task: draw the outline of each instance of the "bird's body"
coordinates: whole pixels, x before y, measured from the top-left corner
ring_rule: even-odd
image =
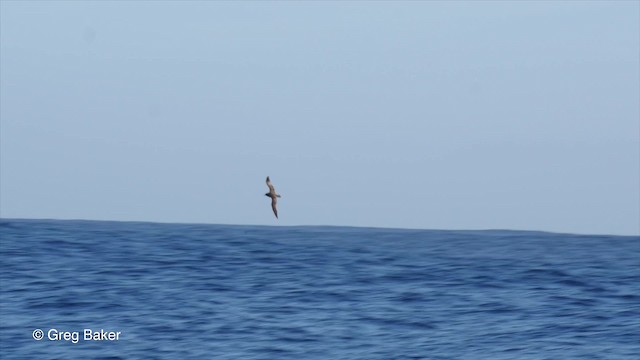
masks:
[[[273,185],[270,180],[269,176],[267,176],[266,181],[266,183],[269,188],[269,192],[264,195],[267,196],[271,198],[271,203],[272,209],[276,217],[277,218],[278,218],[278,214],[276,205],[277,203],[277,198],[281,198],[281,195],[277,194]]]

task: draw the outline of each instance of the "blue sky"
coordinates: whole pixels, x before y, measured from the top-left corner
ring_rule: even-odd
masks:
[[[68,2],[2,1],[0,16],[0,216],[12,218],[95,219],[281,225],[337,225],[451,229],[522,229],[585,233],[640,234],[640,4],[634,1],[426,2]],[[269,175],[282,196],[279,221],[272,216],[264,178]]]

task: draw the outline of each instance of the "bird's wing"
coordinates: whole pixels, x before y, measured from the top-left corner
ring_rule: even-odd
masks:
[[[269,176],[267,176],[266,181],[266,183],[269,188],[270,192],[275,194],[275,190],[273,185],[270,180]]]
[[[274,213],[276,217],[277,219],[278,217],[277,209],[276,205],[277,201],[275,197],[272,198],[272,203],[271,205]]]

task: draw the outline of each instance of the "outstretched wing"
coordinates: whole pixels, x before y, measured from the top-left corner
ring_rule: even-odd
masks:
[[[277,219],[278,217],[277,209],[276,205],[277,201],[275,197],[272,198],[272,203],[271,205],[274,213],[276,217]]]
[[[266,181],[267,186],[269,187],[270,193],[271,193],[275,194],[275,190],[273,185],[270,180],[269,176],[267,176]]]

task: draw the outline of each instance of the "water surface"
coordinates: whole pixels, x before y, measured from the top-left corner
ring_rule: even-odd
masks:
[[[640,238],[505,231],[442,231],[335,227],[277,227],[3,219],[0,223],[0,348],[3,359],[95,358],[126,359],[404,359],[640,359]],[[83,329],[122,332],[118,341],[83,341]],[[51,329],[80,333],[78,342],[49,340],[47,334]],[[43,329],[44,339],[37,341],[31,336],[35,329]]]

